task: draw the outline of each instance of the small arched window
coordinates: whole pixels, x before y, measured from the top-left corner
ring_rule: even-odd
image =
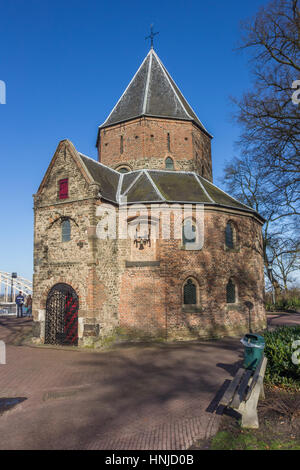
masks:
[[[196,227],[195,223],[193,223],[192,219],[187,219],[183,221],[182,230],[182,242],[183,246],[184,246],[190,243],[195,243],[196,241]]]
[[[192,279],[188,279],[185,284],[184,286],[183,293],[183,301],[184,305],[196,305],[197,303],[197,290],[196,283]]]
[[[71,237],[71,227],[70,220],[68,219],[64,219],[61,224],[62,242],[65,242],[70,241]]]
[[[171,157],[167,157],[165,161],[165,168],[168,169],[173,170],[174,168],[174,162],[172,158]]]
[[[225,233],[225,243],[227,248],[234,248],[234,230],[233,226],[231,222],[228,222],[226,226]]]
[[[122,167],[117,170],[119,173],[125,173],[129,172],[129,169],[125,167]]]
[[[236,287],[233,281],[230,279],[226,287],[226,302],[229,303],[235,303],[236,301]]]

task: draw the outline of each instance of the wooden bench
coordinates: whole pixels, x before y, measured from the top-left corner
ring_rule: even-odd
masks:
[[[259,427],[257,411],[257,404],[259,398],[265,399],[263,383],[266,368],[267,360],[268,359],[263,355],[255,370],[251,370],[240,368],[229,385],[220,401],[220,405],[221,405],[227,408],[231,408],[241,414],[242,418],[242,427],[255,429]]]

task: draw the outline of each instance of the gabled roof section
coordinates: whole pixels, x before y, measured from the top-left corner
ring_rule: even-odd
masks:
[[[207,202],[211,202],[200,185],[194,173],[182,173],[178,175],[178,172],[154,171],[148,171],[154,183],[166,201],[199,202],[203,203]]]
[[[129,187],[128,191],[121,196],[126,196],[128,203],[135,203],[136,201],[143,202],[162,202],[163,200],[146,172],[142,171],[139,178],[135,182],[132,186]]]
[[[65,148],[69,150],[70,154],[75,161],[86,180],[88,184],[95,182],[100,185],[99,197],[116,205],[140,203],[185,203],[202,204],[212,207],[224,207],[228,209],[235,209],[254,214],[262,221],[265,221],[259,214],[250,207],[241,203],[207,180],[194,172],[159,170],[137,170],[122,174],[115,170],[77,151],[72,143],[68,139],[60,142],[54,156],[44,177],[37,194],[39,194],[47,180],[54,165],[59,152]]]
[[[241,203],[219,188],[204,178],[194,172],[158,170],[137,170],[122,175],[122,180],[117,200],[118,204],[149,203],[185,203],[204,204],[210,206],[222,206],[230,209],[236,209],[257,214],[262,219],[252,208]]]
[[[142,116],[148,116],[192,121],[196,124],[209,135],[210,135],[184,97],[157,55],[153,49],[151,49],[119,100],[104,123],[99,127],[102,128],[109,126],[128,120]]]
[[[117,201],[116,197],[119,181],[121,177],[120,173],[104,165],[89,157],[78,152],[79,156],[83,162],[89,173],[95,182],[100,185],[100,193],[103,198],[116,203]]]

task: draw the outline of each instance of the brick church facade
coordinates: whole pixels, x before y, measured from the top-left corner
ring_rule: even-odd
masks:
[[[112,338],[135,339],[157,338],[166,340],[204,338],[240,334],[250,329],[259,330],[265,327],[263,258],[261,228],[264,221],[259,214],[216,187],[212,181],[211,136],[185,99],[152,47],[136,74],[104,123],[99,127],[97,140],[98,162],[81,153],[67,139],[60,142],[34,199],[34,278],[33,301],[34,333],[37,342],[77,345],[100,345]],[[127,232],[132,235],[122,236],[120,227]]]

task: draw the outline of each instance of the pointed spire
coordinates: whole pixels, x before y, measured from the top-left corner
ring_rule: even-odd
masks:
[[[111,112],[106,120],[100,127],[105,127],[135,118],[145,116],[176,119],[193,121],[195,123],[208,134],[205,128],[191,107],[186,100],[162,63],[152,47],[121,97]]]

